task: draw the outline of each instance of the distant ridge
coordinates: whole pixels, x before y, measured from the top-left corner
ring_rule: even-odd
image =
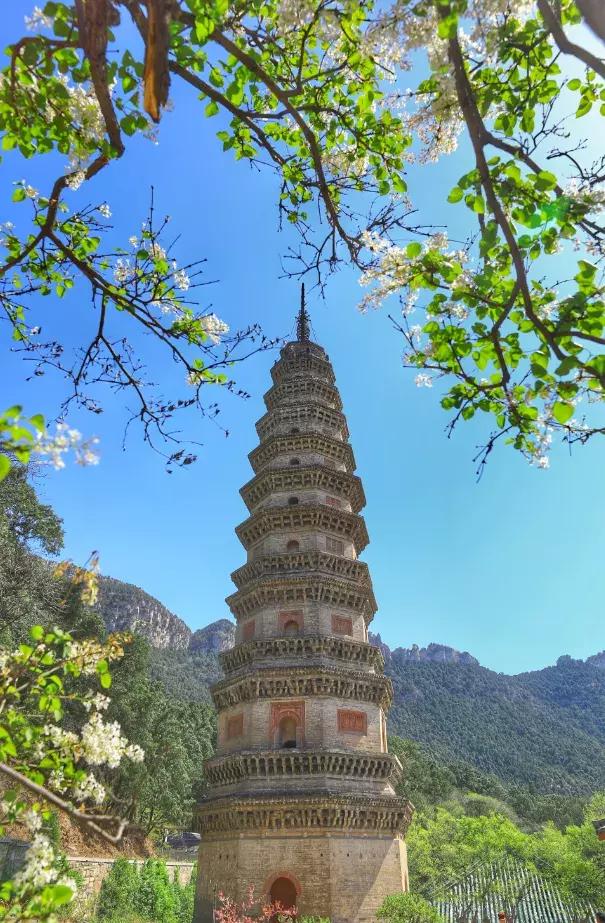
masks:
[[[514,786],[524,786],[538,793],[587,794],[605,787],[605,650],[582,661],[563,655],[554,666],[510,676],[484,668],[473,655],[442,644],[391,648],[377,635],[370,635],[371,642],[379,646],[385,658],[385,668],[394,685],[394,702],[389,721],[389,731],[427,746],[443,763],[462,762]],[[146,637],[152,647],[152,671],[172,696],[184,700],[210,701],[209,687],[222,676],[217,654],[234,644],[235,623],[221,618],[194,632],[184,622],[154,598],[138,587],[105,576],[102,580],[98,609],[109,629],[129,629]]]

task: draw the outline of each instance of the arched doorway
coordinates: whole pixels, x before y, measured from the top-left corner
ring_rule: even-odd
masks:
[[[288,878],[282,876],[277,878],[273,883],[270,890],[270,899],[272,904],[278,903],[284,909],[296,908],[297,890],[293,881]]]

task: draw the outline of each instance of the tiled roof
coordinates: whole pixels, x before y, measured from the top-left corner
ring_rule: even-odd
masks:
[[[523,863],[511,857],[499,863],[481,865],[465,877],[447,888],[445,899],[433,901],[435,907],[448,923],[498,923],[498,913],[504,911],[508,920],[517,923],[582,923],[595,921],[595,909],[587,902],[566,900],[559,892],[556,887]]]

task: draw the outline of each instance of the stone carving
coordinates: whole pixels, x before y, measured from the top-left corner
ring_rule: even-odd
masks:
[[[343,732],[367,735],[367,713],[356,710],[351,710],[339,709],[337,713],[337,722],[338,730]]]
[[[250,510],[272,494],[279,491],[320,490],[332,492],[341,496],[350,502],[354,512],[358,512],[365,504],[365,497],[360,479],[356,476],[344,471],[338,471],[326,465],[304,466],[293,468],[289,467],[268,469],[251,480],[241,491],[241,495]]]
[[[342,410],[342,403],[339,393],[335,387],[320,379],[314,378],[299,378],[286,380],[268,390],[263,397],[268,409],[286,404],[292,401],[299,402],[304,398],[310,398],[320,401],[325,405],[336,410]]]
[[[219,658],[224,672],[229,674],[244,667],[248,667],[254,662],[270,661],[288,659],[296,656],[303,659],[322,657],[343,661],[349,664],[365,665],[381,673],[384,665],[383,656],[377,648],[370,644],[343,637],[321,636],[300,636],[268,639],[258,639],[246,644],[242,644],[222,653]]]
[[[302,454],[311,453],[330,458],[339,463],[343,463],[348,471],[353,471],[355,467],[354,457],[350,444],[339,440],[331,438],[324,434],[315,432],[275,436],[263,443],[248,455],[254,471],[259,471],[272,462],[279,456],[298,452]]]
[[[226,601],[235,617],[239,620],[252,615],[257,611],[265,607],[282,606],[296,606],[311,602],[323,603],[334,608],[346,608],[354,612],[363,614],[366,624],[370,623],[376,610],[376,602],[370,587],[356,585],[347,581],[324,575],[306,575],[277,579],[263,579],[253,582],[247,587],[228,597]]]
[[[224,709],[241,703],[258,699],[273,699],[294,696],[319,696],[340,699],[351,699],[377,705],[387,710],[392,702],[392,685],[390,679],[382,675],[313,667],[287,668],[281,671],[278,667],[259,670],[251,675],[233,679],[226,679],[216,684],[212,689],[212,698],[217,709]]]
[[[335,634],[346,635],[352,635],[353,628],[352,627],[352,619],[349,617],[333,614],[331,620],[332,630]]]
[[[389,754],[363,754],[342,750],[284,751],[269,750],[263,751],[240,752],[211,760],[206,764],[206,778],[210,785],[230,785],[245,779],[274,779],[278,777],[309,776],[319,776],[369,780],[378,782],[389,781],[394,785],[398,782],[403,770],[397,757]]]
[[[320,551],[302,551],[295,553],[269,554],[247,564],[232,573],[232,579],[239,589],[255,580],[267,576],[288,574],[297,577],[301,571],[306,576],[310,572],[319,573],[329,576],[343,577],[359,585],[366,587],[371,591],[371,584],[367,564],[362,561]]]
[[[284,798],[272,800],[251,798],[238,800],[226,798],[223,802],[216,802],[203,806],[198,815],[200,832],[205,836],[227,832],[238,833],[252,831],[276,833],[281,830],[322,830],[386,833],[393,835],[406,833],[411,817],[410,803],[396,799],[348,795],[341,797],[328,793],[323,797],[295,799]]]
[[[357,514],[331,508],[323,504],[310,504],[306,505],[262,508],[236,528],[236,533],[245,548],[273,533],[303,529],[313,529],[337,534],[346,538],[354,543],[358,554],[365,548],[369,540],[364,520]]]

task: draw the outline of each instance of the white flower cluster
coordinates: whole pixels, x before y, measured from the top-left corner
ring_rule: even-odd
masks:
[[[393,294],[398,294],[406,288],[417,271],[418,260],[429,250],[439,250],[452,263],[465,263],[468,255],[462,250],[445,252],[448,246],[448,238],[444,232],[439,232],[428,238],[422,246],[422,252],[416,257],[408,256],[406,248],[396,246],[373,232],[365,231],[361,237],[362,243],[375,257],[375,263],[363,272],[359,281],[363,287],[373,286],[372,290],[364,296],[359,306],[362,313],[371,308],[379,308],[387,297]]]
[[[173,276],[174,284],[179,290],[183,291],[187,291],[190,286],[190,280],[185,270],[181,269],[175,271]]]
[[[114,280],[121,285],[127,283],[133,279],[135,274],[135,271],[129,259],[126,259],[119,257],[114,268]]]
[[[35,6],[30,16],[25,16],[24,19],[27,30],[32,31],[42,28],[52,28],[52,22],[51,18],[44,14],[41,8],[37,6]]]
[[[72,146],[69,152],[69,161],[66,169],[70,175],[67,180],[69,188],[76,190],[85,179],[84,170],[88,163],[91,155],[103,144],[106,134],[105,122],[92,84],[71,84],[65,75],[61,79],[67,92],[66,108],[74,129],[70,134]],[[54,117],[54,113],[49,109],[48,116],[50,122]]]
[[[81,779],[73,789],[73,794],[76,800],[83,801],[92,801],[97,805],[101,805],[105,799],[106,795],[106,789],[95,777],[91,772]]]
[[[16,886],[21,888],[26,887],[39,890],[50,884],[59,884],[66,885],[74,894],[77,890],[77,886],[73,879],[61,877],[61,872],[58,867],[58,857],[49,839],[44,835],[38,832],[34,837],[26,855],[26,862],[18,872],[13,879]]]
[[[229,331],[229,326],[215,314],[212,313],[200,319],[200,321],[202,328],[214,345],[218,345],[222,335]]]
[[[94,448],[98,443],[98,438],[94,437],[84,440],[80,432],[76,429],[70,428],[64,423],[57,423],[55,435],[47,433],[38,433],[32,451],[48,461],[55,469],[59,470],[65,467],[64,455],[70,451],[74,451],[76,463],[80,465],[94,465],[99,463],[99,457]]]
[[[111,768],[116,768],[120,763],[121,759],[125,757],[135,762],[141,762],[145,756],[142,749],[136,745],[130,743],[122,736],[120,725],[116,722],[105,722],[99,713],[93,713],[81,730],[81,739],[84,759],[91,765],[106,765]]]
[[[433,380],[428,374],[424,373],[419,373],[415,378],[415,383],[417,387],[424,387],[431,388],[433,384]]]

